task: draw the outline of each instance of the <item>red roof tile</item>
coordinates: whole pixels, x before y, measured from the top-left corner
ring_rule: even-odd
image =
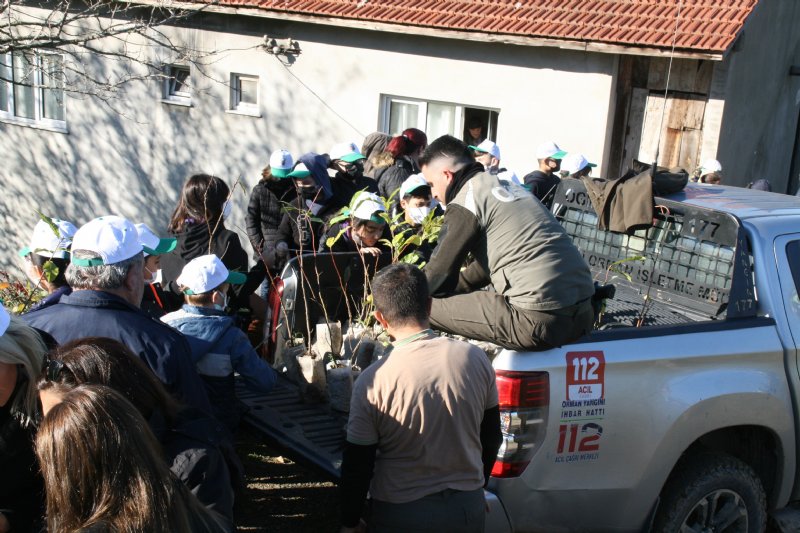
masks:
[[[676,19],[680,0],[373,0],[216,0],[218,5],[234,5],[315,17],[335,18],[434,28],[530,37],[661,48],[670,48],[674,38],[676,49],[698,52],[722,53],[732,44],[758,0],[683,0],[675,36]]]

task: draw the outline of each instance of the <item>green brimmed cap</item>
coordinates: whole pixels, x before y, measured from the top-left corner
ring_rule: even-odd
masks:
[[[298,163],[294,168],[287,176],[288,178],[297,179],[303,179],[311,175],[311,173],[308,169],[304,163]]]
[[[139,242],[141,245],[145,256],[152,255],[162,255],[173,251],[177,245],[177,239],[173,238],[160,238],[144,223],[135,224],[139,237]]]

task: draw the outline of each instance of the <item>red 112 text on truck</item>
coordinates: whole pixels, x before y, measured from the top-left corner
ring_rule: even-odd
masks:
[[[582,182],[566,179],[558,188],[552,211],[570,235],[599,282],[614,283],[617,295],[608,301],[598,330],[573,344],[535,354],[503,350],[494,358],[504,438],[487,492],[487,531],[706,532],[763,532],[769,513],[784,531],[800,531],[791,503],[800,499],[797,462],[800,317],[800,198],[739,188],[689,184],[682,192],[655,199],[657,211],[652,227],[628,235],[597,229],[597,217]],[[286,382],[268,397],[241,392],[251,409],[249,420],[299,457],[337,476],[347,415],[300,401],[295,385]],[[273,351],[279,355],[290,334],[307,316],[302,284],[326,299],[337,293],[331,270],[339,276],[351,265],[346,258],[316,256],[288,262],[273,298]]]

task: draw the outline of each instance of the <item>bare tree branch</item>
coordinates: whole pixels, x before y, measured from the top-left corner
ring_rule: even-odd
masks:
[[[145,5],[103,0],[0,0],[0,81],[26,87],[54,88],[36,80],[59,80],[63,91],[74,94],[96,96],[106,103],[112,102],[122,87],[129,82],[151,79],[167,79],[164,64],[193,65],[193,75],[209,77],[204,68],[219,51],[206,52],[175,40],[162,31],[162,26],[181,26],[189,18],[212,6],[215,2],[178,9],[172,4]],[[64,58],[59,71],[41,71],[45,62],[26,59],[12,59],[24,54],[29,58],[44,52],[57,52]],[[100,57],[116,67],[95,73],[88,65]]]

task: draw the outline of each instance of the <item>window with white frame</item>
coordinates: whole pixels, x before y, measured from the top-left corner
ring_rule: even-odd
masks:
[[[230,107],[231,111],[252,115],[259,115],[259,80],[258,76],[232,73],[231,76],[231,102]]]
[[[190,70],[188,66],[176,65],[165,65],[164,96],[164,101],[168,103],[173,103],[183,105],[191,105],[191,85]]]
[[[0,120],[26,125],[40,126],[63,131],[66,127],[65,115],[64,62],[63,56],[53,53],[46,53],[35,51],[0,53]]]
[[[495,140],[497,133],[497,122],[499,110],[445,102],[428,101],[420,99],[383,95],[381,99],[381,130],[392,135],[398,135],[407,128],[417,128],[425,131],[429,140],[435,139],[443,135],[447,134],[459,137],[465,136],[469,125],[474,121],[480,122],[483,128],[483,136]]]

